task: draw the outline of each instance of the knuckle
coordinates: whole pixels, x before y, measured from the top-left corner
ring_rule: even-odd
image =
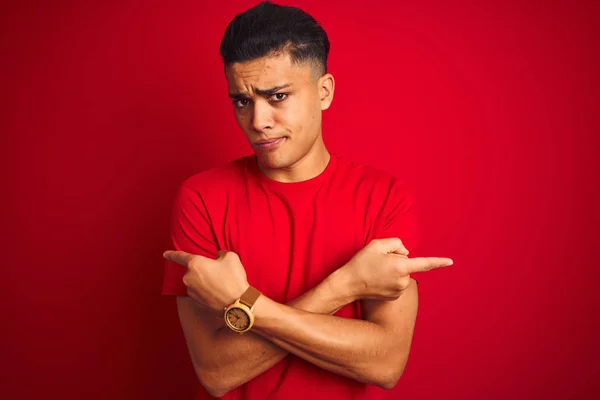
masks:
[[[190,286],[190,278],[189,273],[185,273],[182,279],[182,280],[185,286],[189,288]]]
[[[196,269],[198,266],[197,258],[196,257],[192,257],[194,258],[189,259],[186,264],[187,264],[188,269]]]
[[[407,275],[408,275],[408,270],[407,266],[404,263],[398,262],[395,265],[395,271],[398,277],[403,277]]]
[[[410,272],[408,268],[404,266],[401,266],[399,269],[399,273],[401,277],[405,277],[409,276]]]
[[[410,277],[408,276],[404,277],[400,280],[400,285],[403,291],[404,290],[410,285]]]

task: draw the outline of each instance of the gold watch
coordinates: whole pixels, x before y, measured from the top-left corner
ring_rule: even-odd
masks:
[[[254,323],[254,305],[256,301],[260,296],[261,292],[251,286],[250,286],[238,300],[228,307],[225,308],[224,317],[227,326],[235,332],[242,334],[250,330]]]

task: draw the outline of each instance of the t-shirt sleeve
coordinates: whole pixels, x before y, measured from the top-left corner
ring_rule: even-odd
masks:
[[[185,183],[180,186],[175,198],[172,211],[170,233],[172,249],[174,249],[215,259],[218,248],[208,212],[200,193],[190,188]],[[187,289],[182,280],[187,268],[165,259],[165,271],[162,291],[162,295],[187,296]]]
[[[409,258],[419,257],[419,240],[418,215],[413,196],[401,181],[395,180],[390,187],[380,212],[377,227],[375,230],[374,239],[396,237],[400,238],[405,247],[409,250]],[[418,281],[415,277],[411,275],[414,279]]]

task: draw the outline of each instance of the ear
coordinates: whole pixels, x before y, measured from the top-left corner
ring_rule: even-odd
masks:
[[[335,83],[334,76],[328,73],[319,78],[318,85],[320,97],[321,106],[321,110],[327,110],[330,106],[333,100],[334,95]]]

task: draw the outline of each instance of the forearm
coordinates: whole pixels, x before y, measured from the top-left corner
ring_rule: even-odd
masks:
[[[238,335],[225,326],[215,332],[213,345],[215,349],[219,349],[219,357],[218,362],[211,365],[206,365],[204,374],[217,394],[222,394],[250,380],[264,372],[283,359],[289,352],[251,331],[243,335]],[[343,283],[335,280],[335,276],[331,276],[317,286],[296,299],[288,303],[288,308],[299,309],[308,312],[328,315],[333,314],[347,304],[355,300],[343,291]]]
[[[262,295],[256,303],[256,321],[254,331],[286,351],[290,352],[322,368],[357,381],[387,388],[393,386],[399,377],[398,372],[403,369],[402,360],[407,360],[411,337],[409,334],[393,333],[376,323],[358,319],[350,319],[307,312],[274,302]],[[405,349],[406,354],[399,353],[398,348]],[[408,344],[402,346],[399,342]]]

